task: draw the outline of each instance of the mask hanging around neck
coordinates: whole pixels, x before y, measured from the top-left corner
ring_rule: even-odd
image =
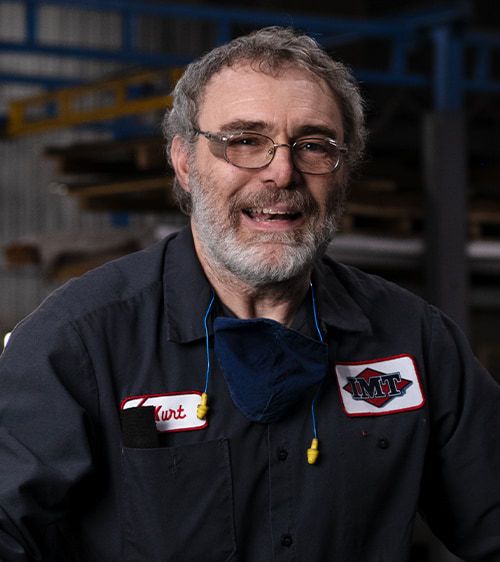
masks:
[[[296,403],[304,397],[304,393],[322,381],[326,373],[328,354],[328,346],[321,342],[307,337],[270,319],[254,319],[244,320],[222,317],[217,317],[214,322],[215,352],[230,392],[233,402],[248,419],[255,422],[268,423],[278,420]]]

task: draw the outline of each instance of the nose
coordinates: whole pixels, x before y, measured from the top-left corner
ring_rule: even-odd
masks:
[[[294,165],[292,156],[291,145],[287,144],[274,144],[274,154],[272,159],[268,166],[263,169],[264,173],[266,179],[275,183],[277,187],[288,187],[292,182],[294,176],[298,173]]]

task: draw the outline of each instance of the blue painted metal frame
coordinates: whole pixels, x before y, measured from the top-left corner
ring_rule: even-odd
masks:
[[[222,44],[232,38],[235,26],[258,27],[269,25],[293,26],[313,36],[328,50],[365,40],[384,40],[390,42],[391,58],[386,69],[353,68],[359,80],[370,83],[426,88],[433,90],[435,110],[458,111],[462,106],[466,91],[479,91],[500,94],[500,81],[491,77],[491,61],[493,52],[500,50],[500,35],[465,31],[465,24],[470,13],[469,4],[460,1],[382,19],[364,20],[310,16],[251,10],[142,2],[131,0],[7,0],[25,6],[26,15],[25,36],[21,41],[0,41],[0,53],[7,52],[91,59],[152,67],[161,66],[182,66],[193,60],[190,56],[145,52],[139,49],[137,43],[137,28],[140,17],[153,16],[208,22],[215,26],[217,43]],[[122,35],[120,49],[102,49],[48,45],[38,40],[37,29],[39,10],[49,5],[96,11],[120,13],[122,20]],[[50,77],[0,72],[0,82],[14,82],[37,83],[51,89],[76,83],[64,77]],[[413,73],[409,67],[409,58],[423,45],[432,47],[434,69],[432,75]],[[470,78],[465,76],[463,57],[467,48],[476,52],[474,72]]]

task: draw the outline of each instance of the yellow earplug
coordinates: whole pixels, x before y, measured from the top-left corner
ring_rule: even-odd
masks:
[[[308,464],[313,464],[315,463],[317,459],[319,454],[318,447],[318,440],[317,438],[313,438],[311,446],[307,451]]]
[[[198,405],[197,410],[197,416],[199,420],[204,419],[209,409],[209,405],[208,407],[207,402],[208,397],[206,393],[203,393],[201,397],[201,403]]]

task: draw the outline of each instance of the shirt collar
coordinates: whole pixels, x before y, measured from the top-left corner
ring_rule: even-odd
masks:
[[[341,331],[354,332],[372,332],[371,323],[361,307],[351,295],[345,276],[339,275],[344,267],[326,256],[318,263],[313,272],[312,281],[316,299],[317,314],[322,330],[326,330],[330,327]]]
[[[164,282],[164,288],[166,304],[167,326],[168,340],[180,343],[185,343],[205,338],[204,320],[213,295],[213,291],[204,273],[195,251],[191,228],[187,225],[169,241],[165,257]]]
[[[191,227],[187,226],[170,239],[165,257],[164,286],[166,303],[167,331],[169,341],[185,343],[205,338],[204,320],[213,295],[213,291],[204,273],[195,251]],[[318,317],[322,331],[327,331],[329,327],[343,331],[358,332],[371,331],[371,325],[361,308],[351,296],[346,288],[341,282],[335,272],[340,266],[333,261],[328,262],[320,262],[316,267],[313,274],[313,281]]]

